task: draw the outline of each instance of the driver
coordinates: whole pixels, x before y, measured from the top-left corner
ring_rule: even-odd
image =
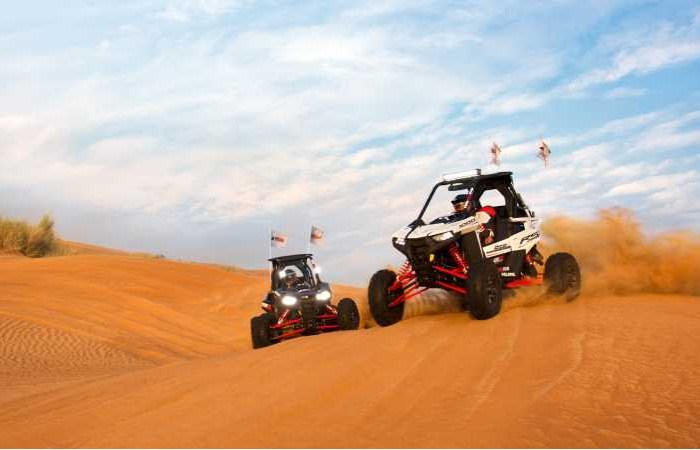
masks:
[[[459,194],[451,201],[454,211],[450,217],[450,221],[455,220],[460,220],[465,218],[470,215],[470,197],[466,194]]]
[[[296,286],[299,282],[298,278],[294,270],[290,269],[286,269],[285,271],[285,275],[284,282],[286,287],[288,288],[292,288]]]
[[[289,268],[285,270],[284,278],[282,280],[284,288],[288,289],[292,289],[299,284],[299,279],[296,274],[294,270]],[[262,303],[262,307],[265,311],[270,312],[274,311],[275,298],[273,294],[270,292]]]
[[[494,242],[495,236],[494,232],[496,211],[493,207],[487,205],[481,208],[474,214],[480,226],[479,233],[482,245],[489,245]],[[463,194],[459,194],[451,201],[454,211],[449,220],[461,220],[471,215],[474,207],[471,201],[471,195]]]

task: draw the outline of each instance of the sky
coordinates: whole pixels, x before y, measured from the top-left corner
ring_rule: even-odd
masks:
[[[69,0],[64,2],[28,1],[7,3],[0,19],[0,215],[35,220],[44,213],[52,214],[61,237],[113,247],[164,254],[170,258],[265,268],[271,227],[289,236],[289,246],[272,254],[306,251],[310,224],[326,230],[325,244],[313,248],[328,279],[363,286],[374,271],[402,260],[390,244],[390,235],[414,219],[432,186],[443,173],[473,169],[513,171],[517,188],[537,215],[544,218],[559,214],[591,219],[601,207],[629,207],[649,232],[700,230],[700,7],[696,1],[409,1],[150,0],[110,2]],[[536,156],[539,139],[543,137],[553,152],[547,170]],[[495,141],[503,148],[501,167],[490,165],[489,146]]]

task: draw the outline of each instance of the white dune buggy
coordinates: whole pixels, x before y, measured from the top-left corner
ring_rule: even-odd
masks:
[[[544,274],[535,267],[543,265],[543,259],[536,246],[540,239],[539,221],[514,189],[511,171],[483,175],[478,171],[445,175],[433,188],[417,219],[392,236],[392,244],[408,258],[398,273],[388,270],[375,272],[369,284],[368,296],[371,315],[380,326],[388,326],[401,320],[406,301],[429,288],[440,288],[459,294],[464,308],[469,310],[476,319],[488,319],[500,313],[503,290],[545,284],[549,292],[572,299],[579,294],[581,283],[580,270],[576,259],[568,253],[557,253],[550,256],[544,264]],[[449,195],[457,191],[469,199],[469,207],[463,214],[440,215],[435,218],[432,212],[437,194]],[[477,220],[476,213],[491,198],[500,199],[501,204],[492,208],[495,212],[493,219],[493,243],[483,244],[480,235],[484,226]],[[437,206],[443,212],[446,203],[441,201]]]

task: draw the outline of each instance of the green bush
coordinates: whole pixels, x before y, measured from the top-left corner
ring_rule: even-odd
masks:
[[[24,221],[8,219],[0,219],[0,251],[11,253],[18,253],[30,257],[41,257],[53,254],[57,251],[58,246],[56,237],[53,229],[54,223],[50,216],[45,215],[36,226],[31,225]]]

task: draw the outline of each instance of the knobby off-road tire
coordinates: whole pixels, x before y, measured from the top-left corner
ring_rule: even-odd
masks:
[[[275,343],[272,339],[272,331],[270,326],[274,324],[276,321],[275,315],[271,313],[264,313],[259,316],[253,317],[251,320],[251,331],[252,345],[254,349],[266,347]]]
[[[469,266],[467,285],[467,302],[470,311],[473,317],[478,320],[484,320],[489,319],[495,316],[500,312],[502,303],[502,295],[501,276],[496,265],[491,260],[484,260],[475,263]]]
[[[338,303],[337,310],[338,324],[340,330],[358,330],[360,323],[360,316],[358,308],[355,302],[349,298],[344,298]]]
[[[559,295],[563,295],[567,301],[571,301],[579,296],[581,288],[581,279],[580,268],[574,256],[568,253],[555,253],[547,258],[545,265],[544,280],[550,294]]]
[[[389,294],[388,289],[395,281],[397,276],[393,271],[387,270],[380,270],[373,275],[370,281],[368,292],[368,296],[370,311],[376,323],[382,326],[389,326],[398,322],[402,319],[405,305],[404,303],[391,307],[388,306],[394,299],[403,293],[403,289],[399,289],[396,293]]]

